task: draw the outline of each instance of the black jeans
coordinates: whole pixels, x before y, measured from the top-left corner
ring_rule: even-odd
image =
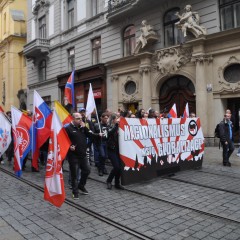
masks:
[[[226,144],[223,142],[222,141],[223,153],[223,163],[225,164],[229,163],[229,159],[234,150],[234,145],[232,141],[229,141],[228,144]]]
[[[68,157],[69,165],[70,165],[71,177],[72,190],[73,194],[78,194],[78,188],[81,186],[85,186],[86,184],[87,179],[90,173],[90,167],[87,159],[86,156],[82,157],[74,157],[70,156],[72,157]],[[81,173],[81,177],[79,183],[78,182],[77,175],[78,177],[78,171],[80,167]]]
[[[115,185],[119,185],[120,184],[121,168],[121,160],[119,154],[119,152],[111,149],[108,149],[108,157],[111,161],[113,168],[110,173],[106,181],[111,183],[114,177],[115,177]]]

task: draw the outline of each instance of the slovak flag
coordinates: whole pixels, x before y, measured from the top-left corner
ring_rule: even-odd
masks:
[[[168,118],[177,118],[177,115],[176,104],[174,103],[168,114]]]
[[[185,118],[189,118],[189,107],[187,102],[186,104],[182,118],[183,116],[184,120]]]
[[[44,199],[48,201],[57,207],[61,207],[65,199],[64,180],[63,178],[62,163],[67,153],[71,143],[65,130],[62,126],[61,122],[57,115],[56,111],[54,109],[52,120],[50,139],[49,141],[48,158],[46,168],[45,182],[44,191]]]
[[[22,168],[23,160],[27,155],[31,149],[31,135],[32,121],[28,116],[24,115],[21,111],[16,108],[12,106],[11,107],[12,122],[12,126],[14,141],[14,170],[16,174],[16,175],[20,177],[22,173]]]
[[[68,103],[72,105],[73,109],[75,108],[75,103],[74,88],[74,72],[73,70],[65,86],[64,94],[68,101]]]
[[[50,135],[51,127],[52,111],[37,92],[38,91],[34,90],[33,109],[33,124],[32,145],[32,166],[36,169],[38,169],[38,164],[39,150],[40,148],[49,137]]]

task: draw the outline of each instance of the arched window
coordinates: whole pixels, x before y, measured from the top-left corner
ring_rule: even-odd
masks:
[[[135,47],[136,43],[135,34],[136,30],[135,32],[135,26],[133,25],[131,25],[127,27],[124,31],[123,37],[124,49],[124,56],[129,56],[133,54],[134,52]]]
[[[46,60],[42,60],[39,65],[39,80],[41,81],[45,81],[46,79]]]
[[[175,14],[181,10],[178,8],[173,8],[165,13],[164,18],[164,41],[165,47],[175,45],[180,44],[181,40],[181,34],[180,30],[176,27],[175,23],[179,21],[179,20]]]

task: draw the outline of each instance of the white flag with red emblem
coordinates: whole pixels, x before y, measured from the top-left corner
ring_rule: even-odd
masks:
[[[44,193],[44,199],[50,202],[57,207],[61,207],[65,199],[64,181],[63,176],[62,167],[62,163],[67,153],[70,146],[70,141],[67,134],[62,126],[62,124],[57,115],[56,111],[54,109],[52,120],[51,131],[49,143],[48,158],[46,168],[45,182]]]
[[[11,142],[11,125],[10,123],[4,115],[4,113],[0,112],[0,158],[8,148]]]

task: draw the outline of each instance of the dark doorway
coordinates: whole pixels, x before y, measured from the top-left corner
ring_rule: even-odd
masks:
[[[232,116],[231,120],[232,120],[234,127],[234,141],[235,143],[239,143],[239,125],[240,103],[240,98],[232,98],[227,100],[227,108],[231,110]]]
[[[178,117],[182,116],[186,103],[190,104],[189,105],[189,112],[196,112],[195,90],[195,88],[192,82],[187,78],[183,76],[179,75],[177,75],[165,81],[160,89],[159,98],[160,111],[161,110],[165,109],[163,108],[171,109],[172,105],[176,102],[176,105]]]

